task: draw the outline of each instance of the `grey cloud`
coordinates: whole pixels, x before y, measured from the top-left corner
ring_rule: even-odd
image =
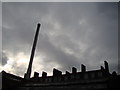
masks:
[[[11,72],[15,74],[23,77],[26,71],[26,66],[23,64],[22,63],[19,67],[19,63],[15,62],[14,62],[12,66],[12,69],[15,71]]]
[[[79,66],[80,63],[78,62],[78,58],[77,58],[73,55],[69,55],[68,53],[64,53],[66,52],[60,48],[62,47],[57,47],[53,45],[55,44],[52,44],[49,40],[47,36],[43,39],[44,40],[40,42],[40,46],[37,47],[40,47],[40,51],[39,49],[40,53],[44,53],[46,56],[45,60],[43,61],[46,62],[45,65],[48,61],[48,65],[50,62],[55,62],[59,63],[62,67],[62,70],[64,67],[64,70],[67,66],[67,68],[73,65],[75,66]]]
[[[6,53],[4,52],[2,52],[2,64],[3,66],[7,64],[7,62],[9,59]]]

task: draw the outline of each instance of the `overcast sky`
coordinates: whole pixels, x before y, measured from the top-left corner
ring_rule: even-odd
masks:
[[[35,71],[39,71],[41,76],[42,71],[47,71],[48,75],[52,75],[52,68],[56,68],[60,70],[64,73],[66,70],[71,72],[71,67],[73,66],[78,68],[78,71],[80,71],[80,65],[85,64],[88,70],[100,69],[100,65],[104,65],[104,60],[108,61],[111,73],[113,70],[117,71],[118,69],[118,13],[118,4],[114,2],[110,3],[98,3],[88,2],[84,3],[82,2],[70,3],[66,2],[60,3],[55,3],[49,2],[45,3],[41,2],[33,3],[26,2],[18,3],[11,3],[7,2],[2,4],[2,62],[0,68],[2,68],[6,71],[18,75],[23,76],[27,69],[28,64],[32,45],[37,23],[41,23],[41,32],[39,33],[39,37],[32,69],[33,73]]]

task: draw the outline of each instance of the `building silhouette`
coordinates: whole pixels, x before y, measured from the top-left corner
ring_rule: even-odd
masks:
[[[100,69],[96,70],[86,71],[86,66],[82,64],[81,67],[81,72],[77,72],[77,69],[74,67],[72,67],[72,71],[71,73],[67,71],[66,72],[65,74],[62,74],[62,72],[54,68],[53,71],[53,75],[48,77],[46,72],[42,72],[42,76],[40,78],[38,72],[34,72],[34,76],[29,79],[22,78],[18,76],[13,75],[5,72],[6,71],[2,71],[2,81],[3,79],[2,87],[3,85],[2,90],[9,90],[7,89],[16,90],[58,90],[56,89],[61,90],[101,90],[116,89],[114,88],[118,89],[118,88],[120,89],[119,83],[120,81],[120,75],[117,75],[116,72],[110,73],[109,71],[108,64],[105,60],[104,63],[104,68],[102,65]]]
[[[117,75],[117,73],[115,71],[111,73],[109,71],[109,66],[107,61],[104,61],[104,66],[101,66],[100,69],[96,70],[87,71],[86,68],[86,66],[82,64],[81,67],[81,72],[77,72],[77,68],[73,67],[72,68],[72,72],[65,71],[67,72],[64,74],[59,70],[54,68],[53,71],[53,75],[48,77],[46,72],[42,72],[42,76],[40,78],[38,72],[34,72],[34,76],[33,77],[29,77],[31,76],[32,66],[33,59],[34,57],[35,49],[37,42],[38,35],[40,26],[38,23],[36,32],[32,49],[31,54],[30,61],[28,66],[27,73],[25,73],[24,78],[8,73],[4,71],[3,70],[0,74],[2,75],[2,90],[101,90],[116,89],[120,89],[119,83],[120,81],[120,75]]]

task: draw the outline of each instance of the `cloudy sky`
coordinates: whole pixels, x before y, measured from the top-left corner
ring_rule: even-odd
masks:
[[[13,3],[7,2],[2,3],[2,63],[0,64],[0,68],[10,73],[18,75],[23,76],[27,69],[28,64],[32,45],[37,23],[41,23],[41,32],[39,33],[39,37],[32,69],[32,75],[34,71],[39,71],[41,76],[42,71],[47,71],[48,75],[52,75],[52,68],[56,68],[60,70],[64,73],[67,70],[71,72],[71,67],[73,66],[78,68],[78,71],[80,71],[80,65],[85,64],[88,70],[100,69],[100,65],[104,65],[103,61],[106,60],[108,61],[111,73],[113,70],[118,71],[118,8],[117,3],[113,2],[106,3],[84,2],[86,3],[80,2],[70,2],[55,2],[33,2],[20,2]]]

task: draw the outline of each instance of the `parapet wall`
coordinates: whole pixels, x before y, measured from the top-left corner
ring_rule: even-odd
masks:
[[[47,83],[62,82],[67,82],[80,81],[78,82],[82,81],[80,82],[88,80],[94,80],[104,78],[108,76],[109,74],[110,76],[108,65],[108,64],[105,60],[104,64],[105,64],[104,68],[102,65],[101,68],[97,70],[87,71],[86,70],[86,66],[82,64],[81,67],[81,72],[77,72],[77,68],[73,67],[72,66],[72,71],[71,73],[67,71],[66,71],[65,75],[64,73],[63,75],[61,71],[54,68],[53,71],[53,76],[47,76],[47,73],[45,72],[42,73],[42,77],[39,77],[39,73],[35,72],[34,74],[34,78],[33,76],[30,80],[34,82]]]

